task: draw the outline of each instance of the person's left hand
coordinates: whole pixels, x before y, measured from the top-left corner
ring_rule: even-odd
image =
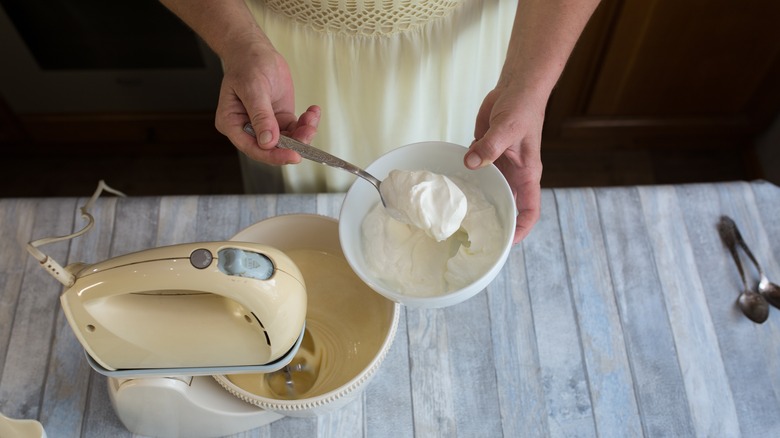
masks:
[[[499,168],[509,184],[515,197],[518,213],[514,238],[514,244],[518,243],[527,236],[539,218],[541,205],[541,185],[542,165],[540,152],[542,131],[547,95],[543,98],[525,93],[520,89],[499,85],[486,96],[478,112],[475,130],[475,139],[464,158],[464,162],[467,168],[474,169],[493,163]]]

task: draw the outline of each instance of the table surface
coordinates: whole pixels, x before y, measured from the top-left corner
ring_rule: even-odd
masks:
[[[709,184],[543,190],[542,217],[529,237],[513,248],[503,270],[484,292],[461,304],[440,310],[402,309],[400,328],[387,358],[360,398],[334,413],[315,418],[284,418],[240,436],[498,437],[569,436],[635,437],[640,436],[691,436],[744,437],[780,436],[780,311],[772,307],[768,321],[760,325],[745,319],[734,303],[742,286],[736,269],[714,227],[721,213],[733,217],[770,278],[780,281],[780,188],[763,181]],[[22,247],[32,239],[68,233],[83,226],[78,209],[87,198],[0,199],[0,411],[9,417],[39,419],[50,437],[129,437],[110,406],[105,379],[91,370],[59,307],[60,284],[47,275]],[[336,217],[344,194],[101,198],[95,205],[96,228],[78,239],[45,247],[54,260],[94,262],[125,253],[168,244],[205,240],[225,240],[240,230],[267,217],[291,213],[314,213]],[[752,280],[758,273],[747,264]]]

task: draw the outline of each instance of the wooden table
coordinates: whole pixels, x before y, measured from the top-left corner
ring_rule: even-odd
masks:
[[[628,437],[649,436],[780,437],[780,310],[772,308],[768,321],[760,326],[747,320],[734,305],[741,285],[737,272],[714,228],[721,213],[733,217],[770,278],[780,282],[780,188],[764,182],[719,184],[543,190],[543,215],[530,236],[513,250],[499,277],[483,292],[464,303],[442,310],[403,310],[398,334],[386,361],[361,398],[333,414],[317,418],[284,418],[242,436],[494,437],[577,436]],[[40,419],[50,437],[119,437],[128,435],[109,405],[105,378],[90,370],[58,304],[59,286],[22,247],[33,238],[66,234],[83,225],[77,209],[87,198],[0,199],[0,412],[14,418]],[[44,247],[58,262],[94,262],[131,251],[180,242],[227,239],[242,228],[270,216],[303,212],[337,216],[343,194],[316,195],[100,198],[95,207],[96,227],[78,240]]]

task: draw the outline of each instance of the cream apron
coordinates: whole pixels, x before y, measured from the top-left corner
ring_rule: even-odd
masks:
[[[384,152],[409,143],[432,140],[448,141],[466,146],[472,142],[476,115],[484,97],[495,85],[504,60],[518,0],[475,0],[453,1],[388,0],[384,1],[354,0],[247,0],[250,9],[261,27],[289,64],[295,89],[296,112],[300,113],[313,103],[322,107],[322,115],[317,134],[312,144],[361,167],[367,166]],[[282,166],[285,192],[345,192],[356,177],[348,173],[304,160],[300,164]],[[261,166],[242,156],[245,186],[249,192],[259,191]]]

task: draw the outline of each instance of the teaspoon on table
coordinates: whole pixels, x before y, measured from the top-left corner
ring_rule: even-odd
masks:
[[[769,306],[766,299],[760,294],[750,289],[737,250],[737,244],[736,225],[727,217],[723,215],[717,225],[718,232],[723,242],[728,249],[738,269],[743,285],[743,289],[738,298],[738,304],[743,313],[754,322],[759,323],[765,322],[768,316]]]
[[[720,220],[732,228],[737,243],[744,251],[750,259],[756,268],[759,274],[758,292],[762,294],[773,306],[780,308],[780,286],[769,281],[761,266],[745,242],[738,228],[732,219],[727,216],[722,216]]]
[[[313,146],[304,143],[281,134],[279,140],[277,147],[292,150],[300,154],[303,158],[349,172],[364,179],[373,185],[377,190],[381,199],[383,206],[388,207],[380,189],[381,181],[361,168],[354,165]],[[256,133],[250,123],[245,123],[243,130],[250,135],[256,138]]]

